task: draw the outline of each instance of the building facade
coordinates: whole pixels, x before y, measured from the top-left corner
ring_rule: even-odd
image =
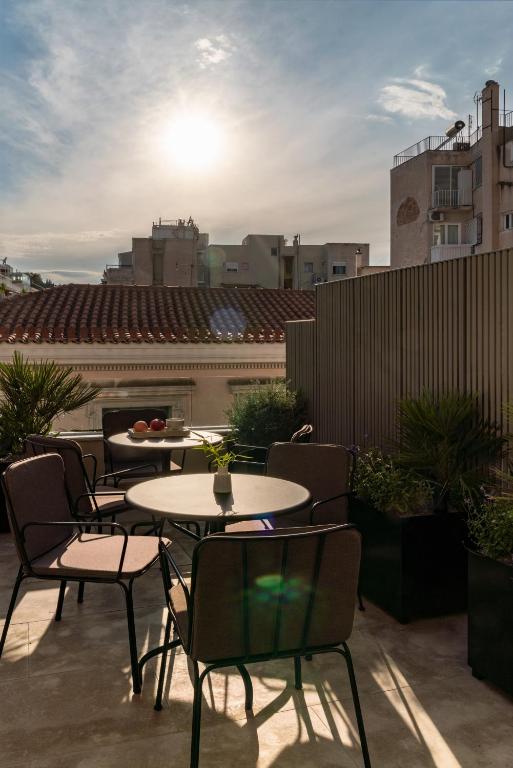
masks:
[[[215,287],[250,287],[282,289],[311,290],[315,284],[356,276],[369,265],[369,243],[328,243],[321,245],[302,245],[300,235],[296,235],[290,246],[283,235],[248,234],[240,244],[209,245],[209,234],[200,233],[193,219],[171,222],[159,221],[153,224],[152,236],[148,238],[133,238],[131,251],[118,254],[118,265],[105,267],[103,282],[107,284],[200,286]]]
[[[395,156],[394,167],[391,171],[391,268],[427,263],[513,247],[513,112],[501,108],[499,83],[488,81],[477,101],[477,124],[473,132],[459,120],[444,136],[430,136]]]
[[[226,412],[235,398],[260,382],[285,375],[285,323],[290,320],[314,317],[315,292],[189,288],[150,286],[94,285],[62,285],[42,292],[8,297],[0,303],[0,361],[9,361],[15,349],[32,361],[49,359],[70,367],[101,387],[100,396],[93,402],[59,420],[53,427],[62,430],[101,430],[102,412],[111,408],[154,405],[166,407],[170,416],[182,417],[192,426],[226,424]]]

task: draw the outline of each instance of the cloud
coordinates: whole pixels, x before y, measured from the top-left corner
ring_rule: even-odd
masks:
[[[502,68],[503,58],[499,57],[492,63],[486,68],[484,70],[485,74],[492,77],[498,74]]]
[[[365,116],[366,121],[385,124],[392,123],[393,119],[390,116],[381,114],[370,113]]]
[[[225,35],[219,35],[212,39],[206,38],[201,38],[195,41],[195,47],[199,53],[198,62],[201,68],[206,68],[212,65],[216,65],[228,59],[232,54],[235,49],[235,47]]]
[[[415,119],[430,118],[454,119],[457,115],[448,108],[445,102],[447,97],[445,90],[439,85],[425,80],[415,79],[395,79],[392,83],[383,87],[378,98],[378,103],[385,111]]]

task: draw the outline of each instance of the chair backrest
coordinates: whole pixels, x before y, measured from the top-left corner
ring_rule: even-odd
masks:
[[[48,436],[30,435],[26,440],[27,450],[31,450],[34,455],[38,455],[50,453],[56,453],[60,455],[63,461],[65,469],[65,479],[67,491],[72,504],[75,505],[82,494],[91,493],[92,489],[87,476],[87,472],[83,463],[81,446],[73,440]],[[73,511],[83,515],[90,515],[94,510],[94,506],[90,497],[83,496]]]
[[[301,651],[344,642],[352,632],[360,557],[360,535],[354,527],[345,525],[290,529],[239,535],[229,534],[206,537],[194,549],[191,591],[190,644],[188,651],[193,658],[204,661],[217,661],[258,656],[292,655],[294,651]]]
[[[313,502],[328,498],[350,491],[352,455],[345,447],[338,445],[311,443],[275,443],[270,446],[267,459],[267,475],[276,477],[301,484],[310,491]],[[347,523],[348,499],[340,499],[321,506],[315,516],[314,523]],[[291,521],[296,525],[310,524],[310,508],[284,517],[280,516],[279,523]]]
[[[23,528],[28,522],[71,521],[71,512],[65,482],[65,473],[63,459],[57,454],[48,454],[25,459],[11,464],[3,474],[2,481],[10,524],[20,559],[26,566],[33,560],[69,538],[74,532],[73,526],[36,526],[28,528],[23,536]]]
[[[107,438],[114,434],[127,431],[138,420],[149,422],[156,418],[164,420],[168,417],[165,409],[149,407],[145,408],[130,408],[114,410],[105,412],[102,417],[102,426],[104,441],[104,459],[106,470],[113,471],[127,467],[131,463],[146,462],[149,455],[140,449],[134,448],[113,446],[107,443]]]

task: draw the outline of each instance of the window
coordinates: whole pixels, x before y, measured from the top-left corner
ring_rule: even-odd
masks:
[[[475,161],[473,167],[473,187],[476,188],[482,185],[482,159],[480,155]]]
[[[241,266],[241,270],[245,270],[245,271],[249,270],[249,263],[247,262],[242,262],[240,266]]]
[[[225,262],[224,267],[225,265],[225,271],[228,272],[238,272],[238,268],[239,268],[238,262]]]
[[[459,166],[453,166],[448,165],[444,166],[433,166],[433,204],[435,207],[446,206],[454,206],[459,204],[459,175],[461,170],[464,170]]]
[[[482,215],[478,214],[476,217],[477,230],[476,235],[476,245],[481,244],[482,244],[483,219]]]
[[[513,229],[513,212],[508,212],[503,215],[503,227],[505,230],[509,230]]]
[[[278,248],[276,247],[271,247],[271,256],[278,256]]]
[[[346,275],[346,263],[334,262],[332,266],[332,274],[335,275]]]
[[[433,228],[433,246],[450,245],[457,245],[460,241],[460,224],[435,224]]]
[[[313,273],[313,269],[314,265],[313,262],[305,262],[304,265],[304,272],[307,273]]]

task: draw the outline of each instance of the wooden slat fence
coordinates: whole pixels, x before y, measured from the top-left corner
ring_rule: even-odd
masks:
[[[287,323],[287,378],[307,396],[316,440],[352,444],[385,446],[394,433],[396,403],[401,397],[418,394],[425,388],[438,392],[457,390],[477,393],[484,415],[510,428],[504,421],[502,403],[513,402],[513,249],[510,249],[324,284],[317,287],[317,320]]]

